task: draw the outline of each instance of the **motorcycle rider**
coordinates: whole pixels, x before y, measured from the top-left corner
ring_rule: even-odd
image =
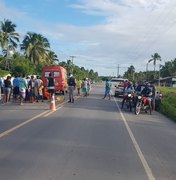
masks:
[[[152,108],[152,89],[150,87],[150,83],[146,83],[146,85],[144,89],[142,90],[141,95],[141,96],[146,97],[146,102],[144,98],[144,104],[145,106],[148,102],[149,107]]]
[[[127,101],[129,97],[127,96],[135,91],[135,90],[132,82],[130,80],[127,85],[124,89],[124,96],[123,97],[121,109],[123,109],[124,103],[126,99]]]

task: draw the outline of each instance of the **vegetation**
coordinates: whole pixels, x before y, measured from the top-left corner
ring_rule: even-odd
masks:
[[[173,120],[176,121],[176,88],[166,87],[157,87],[157,90],[161,92],[162,93],[162,97],[161,112]]]

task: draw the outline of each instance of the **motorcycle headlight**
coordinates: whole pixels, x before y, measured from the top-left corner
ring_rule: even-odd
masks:
[[[138,96],[138,99],[141,99],[142,97],[143,96]]]
[[[131,97],[131,94],[128,94],[128,97]]]

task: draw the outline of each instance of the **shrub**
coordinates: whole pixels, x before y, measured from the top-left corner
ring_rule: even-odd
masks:
[[[176,88],[164,87],[158,87],[157,90],[161,92],[163,96],[162,98],[161,109],[161,113],[165,114],[166,116],[170,118],[176,122]]]

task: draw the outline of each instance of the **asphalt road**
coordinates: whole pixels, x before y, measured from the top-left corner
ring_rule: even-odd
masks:
[[[120,110],[119,107],[121,99],[115,98],[103,100],[104,89],[104,85],[95,85],[89,97],[80,97],[75,100],[75,103],[67,103],[67,101],[60,103],[57,102],[57,110],[53,112],[49,111],[49,102],[30,104],[26,104],[22,106],[12,104],[0,105],[0,179],[5,180],[151,180],[155,179],[162,180],[176,180],[176,124],[162,115],[156,112],[151,115],[143,113],[137,115],[130,113],[128,109]]]

